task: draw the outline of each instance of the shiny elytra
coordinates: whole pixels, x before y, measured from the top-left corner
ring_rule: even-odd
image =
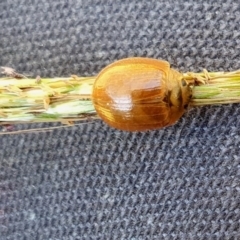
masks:
[[[145,58],[126,58],[118,61],[104,68],[98,75],[94,84],[92,98],[96,110],[98,114],[106,123],[115,128],[128,131],[143,131],[157,129],[165,127],[174,124],[183,114],[188,105],[191,95],[191,89],[187,83],[182,78],[182,74],[171,68],[168,62],[160,60]]]

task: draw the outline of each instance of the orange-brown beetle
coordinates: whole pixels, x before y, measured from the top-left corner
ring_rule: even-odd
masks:
[[[191,96],[191,88],[183,78],[181,73],[173,69],[171,69],[169,63],[165,61],[146,58],[126,58],[118,61],[108,66],[99,73],[94,84],[92,98],[95,108],[98,114],[106,123],[115,128],[128,131],[143,131],[161,128],[174,124],[183,114],[189,103]]]

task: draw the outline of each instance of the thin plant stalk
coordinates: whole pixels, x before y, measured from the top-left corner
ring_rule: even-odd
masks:
[[[84,120],[88,118],[97,118],[97,116],[91,100],[91,93],[95,77],[82,77],[72,76],[68,78],[56,78],[34,79],[30,79],[26,78],[22,79],[11,78],[11,77],[0,78],[0,124],[12,124],[28,122],[59,122],[68,123],[72,121]]]
[[[99,118],[94,108],[91,97],[94,82],[97,77],[79,77],[74,75],[68,78],[27,78],[17,79],[16,76],[12,77],[4,77],[0,78],[0,125],[22,123],[45,122],[58,122],[69,123],[76,121]],[[193,94],[190,102],[190,106],[198,106],[236,103],[240,103],[240,71],[226,72],[208,72],[205,70],[200,73],[183,73],[183,78],[192,85]]]
[[[236,103],[240,103],[240,71],[224,72],[208,72],[205,70],[200,73],[184,73],[183,78],[187,81],[195,81],[193,88],[193,95],[190,104],[192,106],[217,105],[224,104]]]

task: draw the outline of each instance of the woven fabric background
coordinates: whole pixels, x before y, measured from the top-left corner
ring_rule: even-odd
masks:
[[[191,109],[176,125],[165,129],[143,133],[127,133],[110,128],[100,121],[46,132],[0,136],[0,240],[97,239],[129,239],[133,240],[160,239],[240,239],[240,104]],[[23,73],[44,76],[67,76],[74,74],[81,76],[88,76],[96,74],[106,65],[118,59],[133,56],[142,56],[168,60],[173,67],[181,71],[199,71],[205,68],[211,71],[233,70],[240,69],[240,5],[238,0],[216,1],[179,0],[175,1],[135,0],[131,1],[121,0],[70,0],[34,1],[0,0],[0,66],[12,67]],[[16,126],[17,130],[46,126],[41,124],[27,125]]]

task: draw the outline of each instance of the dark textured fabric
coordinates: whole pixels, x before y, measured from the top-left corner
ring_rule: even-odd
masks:
[[[240,135],[239,104],[191,109],[175,126],[160,130],[143,133],[129,133],[111,129],[100,121],[47,132],[0,136],[0,239],[18,240],[29,239],[136,239],[240,239]],[[240,24],[240,1],[203,1],[189,0],[167,1],[81,0],[57,1],[1,0],[0,5],[0,66],[8,66],[16,68],[19,72],[43,76],[67,76],[73,73],[82,76],[97,74],[103,67],[117,59],[133,56],[143,56],[166,59],[176,68],[182,71],[199,71],[205,68],[211,71],[233,70],[240,68]],[[19,129],[47,126],[35,124],[15,126]]]

